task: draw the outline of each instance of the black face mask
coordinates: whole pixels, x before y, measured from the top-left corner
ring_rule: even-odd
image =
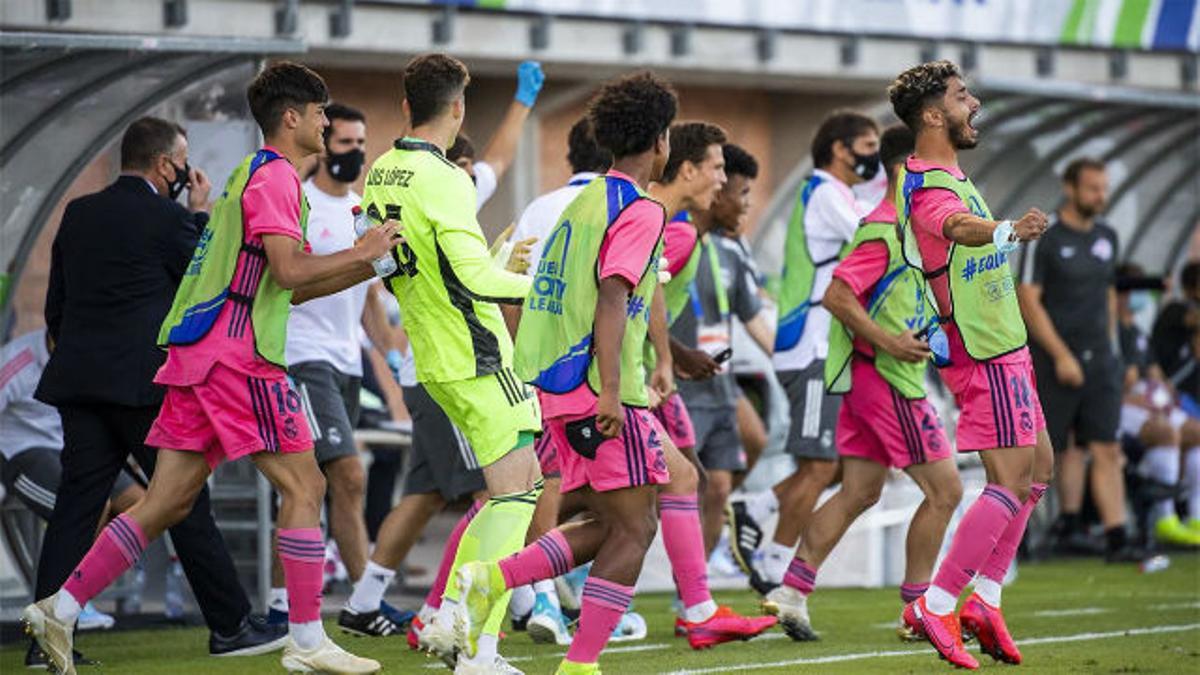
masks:
[[[186,161],[183,170],[171,163],[175,173],[174,177],[167,185],[168,195],[171,200],[177,199],[182,192],[190,183],[190,168]]]
[[[880,153],[877,152],[872,154],[862,155],[851,151],[854,159],[854,173],[865,181],[870,181],[878,174],[881,158]]]
[[[329,154],[326,159],[327,167],[332,177],[339,182],[351,183],[358,179],[365,161],[365,152],[360,149],[354,149],[340,154]]]

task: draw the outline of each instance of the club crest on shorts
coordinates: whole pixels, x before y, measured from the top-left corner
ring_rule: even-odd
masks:
[[[299,429],[294,417],[289,416],[285,421],[283,427],[284,434],[288,439],[295,440],[299,435]]]

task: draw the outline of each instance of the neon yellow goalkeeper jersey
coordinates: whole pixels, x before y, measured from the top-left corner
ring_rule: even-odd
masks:
[[[413,348],[417,379],[422,382],[446,382],[484,376],[511,366],[513,346],[497,303],[522,304],[530,288],[532,278],[495,267],[485,238],[476,219],[476,191],[469,176],[445,157],[439,147],[419,139],[403,138],[373,163],[367,177],[361,206],[377,222],[390,218],[402,222],[405,242],[394,251],[400,269],[385,281],[396,298]]]

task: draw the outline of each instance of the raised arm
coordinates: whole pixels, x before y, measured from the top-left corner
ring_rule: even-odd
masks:
[[[517,76],[518,87],[514,99],[510,104],[500,125],[488,143],[480,160],[492,167],[498,180],[503,176],[514,160],[518,148],[524,125],[539,94],[545,79],[539,63],[532,61],[525,61],[519,65]]]

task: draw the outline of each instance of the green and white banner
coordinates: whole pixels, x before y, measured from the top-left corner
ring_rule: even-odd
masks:
[[[488,10],[513,11],[589,17],[856,34],[898,35],[907,37],[1156,50],[1200,51],[1200,23],[1197,12],[1198,0],[429,0],[432,4],[461,6]]]

